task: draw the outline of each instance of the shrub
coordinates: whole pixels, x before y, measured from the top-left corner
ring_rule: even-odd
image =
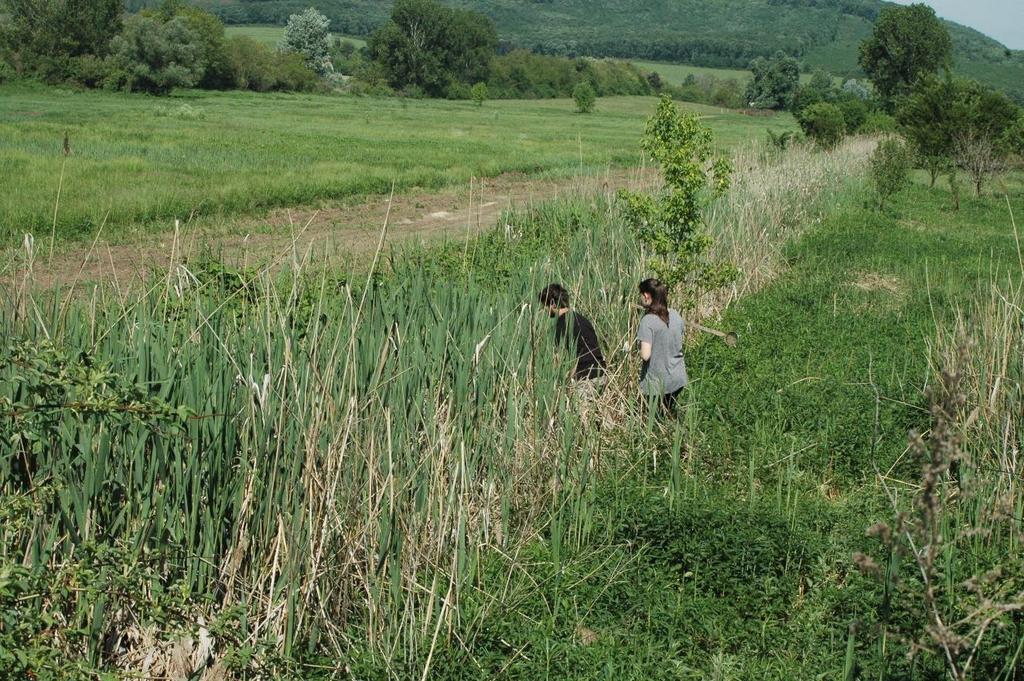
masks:
[[[325,76],[334,69],[330,57],[331,52],[329,29],[330,20],[314,8],[311,7],[300,14],[294,14],[290,16],[282,39],[279,46],[282,51],[300,54],[309,68],[320,76]]]
[[[594,109],[596,102],[596,94],[590,83],[584,81],[576,85],[572,93],[573,100],[575,101],[578,113],[591,113]]]
[[[883,209],[887,200],[904,189],[910,183],[910,170],[912,166],[913,155],[908,145],[902,139],[891,137],[880,142],[870,159],[870,178],[878,200],[879,209]]]
[[[1003,171],[1007,161],[1007,150],[1003,148],[989,135],[972,131],[965,131],[958,134],[953,141],[953,150],[955,163],[968,174],[975,189],[975,196],[981,197],[985,180]]]
[[[272,49],[246,36],[235,36],[226,42],[226,52],[230,66],[235,87],[259,92],[276,91],[313,91],[318,85],[318,76],[307,67],[302,56],[295,53],[282,53]]]
[[[597,96],[630,95],[646,95],[652,92],[650,83],[634,65],[615,60],[577,59],[535,54],[525,50],[515,50],[507,54],[496,56],[491,60],[487,84],[489,98],[540,98],[571,97],[574,87],[582,81],[590,82]]]
[[[85,55],[94,55],[101,58],[107,55],[111,41],[120,30],[123,11],[123,0],[20,0],[16,2],[5,0],[0,2],[0,49],[5,45],[17,55],[19,68],[52,81],[67,80],[73,59]]]
[[[746,96],[748,102],[753,108],[768,109],[786,109],[790,107],[799,85],[799,64],[795,59],[779,51],[771,60],[760,58],[754,60],[750,66],[753,76],[748,85]]]
[[[712,89],[709,103],[716,106],[735,109],[744,107],[745,105],[743,89],[738,80],[733,78],[716,81],[715,85]]]
[[[777,134],[770,129],[767,129],[767,139],[769,147],[778,151],[784,151],[788,149],[793,142],[797,140],[797,134],[792,131],[784,131]]]
[[[497,42],[496,30],[490,19],[476,12],[449,8],[434,0],[398,0],[394,3],[390,20],[373,35],[368,45],[369,52],[380,67],[390,85],[397,90],[413,86],[431,96],[445,96],[452,82],[471,83],[486,79]]]
[[[83,55],[70,59],[67,76],[73,82],[86,87],[101,87],[106,83],[111,71],[110,63],[94,55]]]
[[[735,78],[721,79],[711,75],[703,74],[699,76],[691,74],[683,82],[680,86],[673,87],[663,86],[663,90],[670,93],[673,97],[680,100],[736,109],[745,108],[747,104],[746,94],[743,85]]]
[[[472,89],[468,84],[456,81],[449,83],[445,93],[445,98],[451,100],[467,100],[472,99]]]
[[[478,107],[482,107],[483,103],[488,99],[488,93],[486,83],[478,82],[471,88],[471,97]]]
[[[846,133],[851,135],[860,132],[869,114],[869,109],[867,103],[863,100],[855,96],[843,94],[835,103],[837,107],[841,110],[846,126]]]
[[[159,19],[139,15],[126,18],[123,32],[112,40],[111,70],[109,80],[113,86],[130,91],[142,91],[154,94],[165,94],[175,87],[190,87],[195,85],[202,76],[202,45],[183,19],[177,18],[162,23]]]
[[[866,115],[865,119],[860,128],[861,134],[884,134],[895,133],[898,128],[897,120],[885,112],[879,111],[871,111]]]
[[[841,142],[846,133],[846,122],[842,112],[836,105],[825,102],[819,102],[808,107],[799,113],[798,121],[804,133],[823,149],[833,149]]]
[[[1019,156],[1024,156],[1024,113],[1021,113],[1015,122],[1006,129],[1002,143],[1010,152]],[[0,81],[2,81],[2,65],[0,65]]]
[[[703,125],[696,114],[680,111],[667,95],[663,95],[655,115],[648,120],[642,140],[642,147],[661,167],[666,184],[659,195],[621,190],[618,195],[624,222],[635,231],[640,241],[654,255],[649,266],[668,287],[684,286],[687,303],[692,305],[702,293],[717,289],[733,280],[738,272],[730,263],[713,260],[710,251],[713,241],[709,233],[706,216],[711,202],[723,196],[730,186],[732,167],[728,160],[714,158],[712,130]]]

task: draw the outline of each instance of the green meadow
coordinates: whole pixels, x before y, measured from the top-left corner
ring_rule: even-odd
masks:
[[[719,79],[726,79],[733,78],[745,83],[751,78],[751,72],[747,70],[704,67],[681,64],[645,61],[633,61],[634,64],[644,70],[658,73],[668,83],[678,85],[690,76],[712,76]]]
[[[646,117],[654,110],[654,98],[613,98],[600,100],[594,114],[578,115],[569,100],[491,101],[479,108],[470,102],[314,95],[186,92],[168,98],[24,87],[0,87],[0,170],[5,190],[0,196],[0,240],[9,245],[28,232],[49,234],[55,223],[58,240],[87,238],[105,222],[105,237],[115,239],[153,229],[167,229],[174,219],[198,215],[238,215],[285,207],[421,188],[426,190],[467,183],[472,178],[515,172],[533,176],[564,176],[616,166],[636,167],[640,158],[637,142]],[[693,106],[715,131],[719,144],[728,148],[765,135],[765,129],[795,129],[791,116],[777,116],[767,121],[708,107]],[[72,153],[65,158],[61,146],[66,133]]]
[[[381,274],[299,269],[277,275],[201,260],[190,263],[187,283],[174,276],[123,295],[58,296],[26,285],[0,305],[0,325],[9,341],[0,356],[0,409],[5,409],[0,470],[5,543],[0,640],[18,674],[82,680],[131,672],[166,677],[187,651],[208,650],[190,673],[240,678],[481,679],[943,679],[947,665],[931,634],[929,603],[971,655],[972,680],[1016,681],[1024,670],[1024,635],[1012,609],[1022,591],[1019,477],[1022,269],[1011,212],[1024,213],[1020,174],[953,213],[947,188],[927,189],[920,179],[885,212],[876,211],[862,175],[870,143],[859,139],[828,155],[798,146],[783,154],[740,149],[734,187],[709,218],[717,255],[738,264],[738,287],[706,300],[718,327],[739,333],[737,347],[694,337],[686,349],[691,382],[677,421],[646,419],[635,394],[636,356],[618,351],[636,329],[635,285],[646,273],[644,255],[601,196],[581,196],[506,213],[499,228],[469,240],[406,250]],[[609,359],[609,384],[597,402],[602,424],[583,419],[563,381],[572,360],[552,346],[550,318],[532,302],[539,286],[564,281],[599,332]],[[880,521],[902,529],[929,522],[931,600],[913,558],[867,534]],[[914,431],[957,434],[941,474],[927,480],[934,451],[907,446]]]

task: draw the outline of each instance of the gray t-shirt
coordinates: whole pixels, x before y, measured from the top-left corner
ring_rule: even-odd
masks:
[[[637,334],[637,341],[650,343],[652,347],[650,359],[642,364],[640,376],[640,391],[647,395],[656,395],[673,393],[685,387],[688,382],[686,368],[682,350],[684,331],[684,322],[676,311],[670,309],[668,325],[655,314],[646,314],[640,322]]]

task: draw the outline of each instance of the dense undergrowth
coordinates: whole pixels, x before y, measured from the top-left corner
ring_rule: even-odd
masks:
[[[697,306],[701,317],[726,308],[722,322],[740,332],[738,349],[701,342],[689,351],[692,385],[679,429],[640,420],[632,396],[632,361],[613,351],[631,336],[633,291],[642,259],[604,196],[511,213],[497,232],[391,262],[380,276],[239,273],[213,263],[183,263],[146,295],[65,298],[20,287],[8,290],[1,323],[12,342],[0,362],[0,409],[5,410],[0,507],[0,665],[41,678],[90,678],[98,671],[132,670],[152,675],[396,678],[940,678],[943,662],[932,652],[908,661],[906,638],[921,621],[910,573],[895,600],[884,583],[854,566],[855,551],[887,563],[883,548],[864,530],[893,514],[877,476],[912,496],[919,467],[905,455],[908,428],[930,425],[921,390],[950,351],[929,348],[937,326],[972,325],[951,303],[990,292],[991,273],[1019,272],[1004,206],[989,200],[969,201],[958,216],[947,214],[941,194],[916,188],[890,215],[869,212],[851,180],[864,156],[848,149],[829,157],[797,149],[784,157],[754,153],[711,224],[744,273],[736,287]],[[550,280],[566,281],[598,328],[612,359],[612,382],[601,401],[611,425],[598,429],[580,424],[561,387],[566,361],[550,346],[550,322],[532,303],[536,290]],[[985,640],[975,678],[1019,678],[1019,626],[1011,613]],[[965,577],[999,563],[1011,566],[1020,537],[1002,525],[949,557]],[[1004,364],[1020,363],[1019,351],[1009,347]],[[974,462],[993,466],[983,444]],[[1012,406],[997,413],[1015,423]]]
[[[1004,400],[1016,404],[1021,366],[1018,311],[1020,276],[1009,215],[999,200],[975,201],[959,216],[946,212],[947,196],[917,188],[890,214],[875,214],[848,199],[825,224],[787,250],[788,270],[775,284],[731,307],[723,322],[741,333],[739,348],[703,342],[689,354],[693,379],[681,442],[675,432],[621,438],[610,447],[646,455],[603,477],[587,510],[589,539],[572,551],[556,553],[551,532],[528,548],[526,570],[497,557],[470,597],[469,613],[486,612],[456,639],[474,643],[448,648],[432,672],[439,678],[717,679],[946,678],[942,649],[923,632],[928,620],[912,560],[896,558],[866,532],[871,525],[894,518],[886,488],[912,498],[920,483],[921,463],[908,452],[908,431],[932,426],[923,389],[945,368],[974,376],[980,393],[961,416],[966,441],[960,471],[942,485],[949,502],[941,605],[953,624],[977,607],[970,583],[987,574],[1008,600],[997,625],[986,630],[967,679],[1018,679],[1024,674],[1022,623],[1018,611],[1024,578],[1019,568],[1020,508],[1017,420]],[[853,557],[868,554],[891,571],[888,582],[862,572]],[[967,413],[981,404],[988,430],[969,424]],[[982,494],[955,493],[971,475]],[[929,351],[937,328],[941,331],[941,358]],[[489,595],[499,590],[513,596],[497,607]],[[391,672],[412,677],[423,661]],[[979,300],[971,310],[959,309],[960,301]],[[907,656],[916,642],[931,647]],[[986,335],[969,327],[985,320]],[[954,349],[967,345],[967,359]]]

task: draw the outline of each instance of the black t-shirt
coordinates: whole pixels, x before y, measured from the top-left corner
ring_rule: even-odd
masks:
[[[606,366],[593,326],[587,318],[575,312],[570,311],[556,319],[555,336],[557,342],[566,342],[572,350],[574,344],[577,357],[577,365],[574,375],[574,379],[593,379],[602,375]]]

